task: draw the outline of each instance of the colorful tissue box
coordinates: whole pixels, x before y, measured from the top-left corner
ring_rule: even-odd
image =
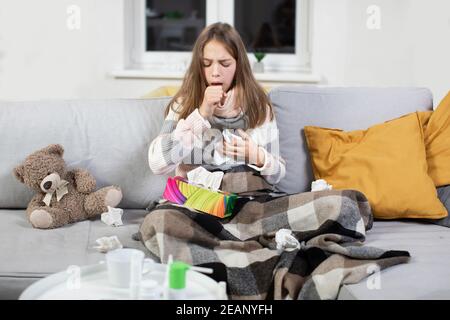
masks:
[[[186,207],[194,209],[204,213],[210,214],[221,218],[225,218],[231,215],[238,195],[219,191],[214,191],[191,184],[183,178],[178,176],[176,177],[169,177],[163,194],[163,198],[173,203],[186,206]]]

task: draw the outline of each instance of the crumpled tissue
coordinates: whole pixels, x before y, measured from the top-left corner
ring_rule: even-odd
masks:
[[[313,181],[311,185],[311,189],[312,193],[314,191],[331,190],[332,190],[332,185],[328,184],[325,179],[319,179],[314,181]]]
[[[281,229],[275,233],[275,240],[277,244],[277,250],[280,251],[291,251],[296,249],[300,249],[301,246],[298,240],[292,235],[292,231],[287,229]]]
[[[188,182],[196,184],[201,185],[214,191],[217,191],[220,187],[224,173],[223,171],[219,171],[211,172],[200,166],[188,172],[187,173]]]
[[[94,246],[93,248],[103,253],[105,253],[112,250],[124,248],[123,247],[117,236],[111,236],[109,237],[103,237],[96,240],[98,244],[98,246]]]
[[[221,140],[215,144],[214,149],[215,149],[213,155],[213,162],[215,165],[230,164],[245,164],[245,161],[235,158],[227,156],[222,153],[224,145],[222,140]],[[233,134],[230,130],[226,129],[222,132],[223,139],[229,143],[231,143],[231,139],[232,137],[236,137],[238,139],[243,139],[240,136]]]
[[[108,206],[108,211],[106,212],[101,214],[101,221],[110,226],[114,226],[115,227],[123,225],[122,218],[123,213],[123,209],[119,208],[115,208]]]

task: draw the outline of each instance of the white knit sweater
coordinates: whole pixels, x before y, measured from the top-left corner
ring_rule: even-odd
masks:
[[[210,122],[202,117],[197,108],[185,119],[178,120],[178,114],[171,109],[164,121],[160,134],[154,139],[150,145],[148,153],[149,166],[155,174],[167,174],[178,168],[181,164],[193,164],[192,168],[199,165],[204,166],[207,170],[218,169],[225,170],[232,167],[243,164],[243,162],[228,158],[224,159],[222,155],[217,151],[218,146],[222,143],[222,131],[210,125]],[[279,140],[278,131],[275,119],[271,121],[269,119],[262,125],[256,128],[245,130],[255,143],[262,147],[265,154],[265,163],[261,168],[254,165],[246,164],[250,167],[256,170],[271,184],[276,184],[285,176],[285,162],[279,155]]]

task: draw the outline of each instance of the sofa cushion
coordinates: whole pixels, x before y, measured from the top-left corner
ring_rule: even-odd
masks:
[[[405,221],[375,221],[372,229],[368,231],[365,245],[386,249],[401,250],[409,251],[411,258],[408,263],[391,267],[369,277],[356,284],[346,285],[340,290],[339,299],[375,299],[379,300],[402,299],[420,300],[425,299],[450,299],[450,249],[450,229],[444,227],[417,222]]]
[[[433,181],[428,174],[428,170],[422,126],[417,112],[373,126],[365,130],[343,131],[339,129],[333,129],[305,126],[304,131],[310,154],[315,179],[324,179],[336,189],[355,189],[365,194],[369,201],[375,218],[386,219],[411,218],[442,218],[448,216],[447,210],[437,197],[436,189]]]
[[[447,186],[437,187],[438,197],[443,204],[449,213],[450,211],[450,185],[445,185]],[[431,219],[425,221],[427,221],[434,224],[450,228],[450,213],[448,216],[441,219]]]
[[[429,173],[433,180],[436,186],[442,186],[450,184],[450,113],[450,91],[445,98],[440,102],[436,109],[431,115],[427,124],[425,131],[427,154],[427,159],[429,166]]]
[[[173,97],[179,90],[181,86],[172,86],[166,85],[168,86],[163,86],[153,89],[145,94],[140,98],[145,99],[159,97]],[[270,91],[270,86],[263,86],[263,88],[266,93]]]
[[[97,187],[115,184],[121,186],[124,197],[119,207],[140,209],[145,208],[163,193],[166,177],[154,175],[149,168],[147,155],[150,142],[158,135],[164,119],[163,111],[170,98],[159,99],[137,100],[128,99],[16,102],[0,102],[0,136],[2,140],[0,144],[0,185],[3,189],[0,193],[0,208],[25,208],[34,193],[16,180],[12,173],[13,168],[32,152],[50,144],[59,143],[65,148],[64,157],[69,168],[76,167],[87,168],[97,180]]]
[[[132,234],[137,232],[147,211],[141,210],[124,210],[123,219],[124,225],[119,227],[111,227],[103,223],[100,219],[83,221],[55,229],[46,230],[34,229],[26,219],[25,210],[0,210],[1,221],[0,226],[0,251],[1,255],[0,272],[0,299],[16,299],[21,292],[31,283],[49,274],[65,270],[72,265],[80,266],[98,263],[104,259],[104,254],[91,247],[98,245],[96,239],[106,236],[116,235],[124,246],[141,249],[148,255],[148,251],[140,241],[136,241],[131,238]]]
[[[272,89],[269,95],[274,107],[280,135],[280,149],[281,155],[286,161],[286,176],[276,186],[281,192],[294,193],[309,191],[313,177],[303,132],[304,125],[353,130],[364,129],[373,125],[416,111],[432,110],[432,96],[430,90],[423,88],[353,88],[349,87],[343,88],[304,86],[285,86]]]
[[[171,97],[175,95],[179,90],[180,86],[163,86],[152,90],[141,97],[143,99],[153,98],[160,97]]]

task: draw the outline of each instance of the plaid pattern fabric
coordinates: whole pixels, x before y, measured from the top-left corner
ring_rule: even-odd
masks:
[[[368,272],[380,270],[409,260],[409,253],[405,251],[387,251],[373,247],[363,246],[366,231],[372,227],[373,219],[368,201],[362,193],[354,190],[332,190],[277,196],[257,189],[264,185],[256,174],[246,174],[240,169],[225,174],[230,181],[239,176],[240,184],[228,184],[241,188],[244,184],[254,196],[240,198],[234,215],[226,220],[221,220],[209,215],[198,213],[185,208],[169,204],[159,204],[146,217],[139,230],[141,240],[151,253],[165,264],[170,254],[175,259],[194,265],[210,267],[214,269],[213,278],[227,282],[229,299],[336,299],[342,284],[356,283],[369,276]],[[285,250],[277,250],[275,235],[279,229],[289,229],[301,245],[299,249]]]

